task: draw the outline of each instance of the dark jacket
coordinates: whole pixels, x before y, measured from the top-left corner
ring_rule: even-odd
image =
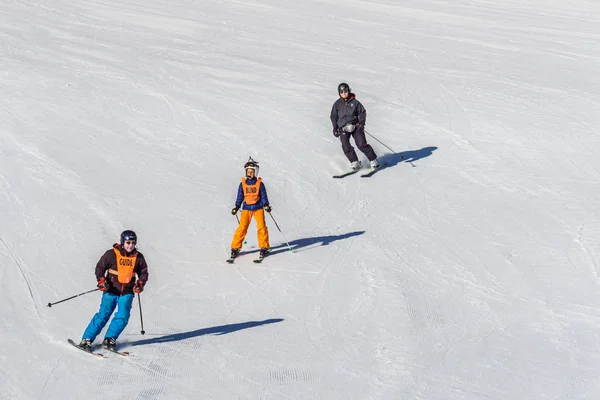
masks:
[[[97,263],[95,271],[96,279],[99,280],[104,276],[109,286],[107,292],[112,293],[117,295],[132,294],[134,293],[133,289],[136,281],[135,276],[137,274],[138,280],[142,281],[145,285],[148,279],[148,267],[143,254],[139,252],[135,249],[131,254],[127,254],[120,244],[114,243],[113,249],[107,250]],[[137,255],[136,262],[134,268],[134,274],[130,282],[122,285],[118,280],[117,275],[109,273],[109,269],[117,270],[117,261],[114,249],[118,250],[122,256],[130,256]]]
[[[362,104],[356,99],[354,94],[350,93],[346,101],[340,97],[333,104],[330,116],[333,128],[342,128],[349,123],[356,124],[358,123],[364,126],[366,122],[366,111]]]
[[[259,209],[261,209],[265,206],[269,205],[269,202],[265,185],[261,182],[259,189],[259,193],[260,197],[256,204],[251,205],[244,203],[242,210],[248,210],[253,211]],[[238,189],[235,205],[237,208],[241,207],[244,200],[244,195],[242,183],[240,183]],[[250,179],[246,177],[246,185],[254,185],[257,181],[257,177]]]

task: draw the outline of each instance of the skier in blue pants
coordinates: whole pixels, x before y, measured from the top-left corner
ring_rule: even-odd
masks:
[[[125,294],[121,296],[113,294],[108,292],[104,292],[101,302],[100,309],[93,317],[83,335],[84,340],[86,338],[93,342],[109,320],[116,307],[118,311],[114,316],[106,332],[106,337],[116,339],[118,338],[127,325],[131,314],[132,303],[134,298],[134,294]]]
[[[106,332],[102,345],[107,349],[115,350],[116,341],[127,325],[129,320],[134,297],[134,293],[142,293],[148,278],[148,268],[144,256],[136,249],[137,235],[132,230],[126,230],[121,234],[120,243],[115,243],[112,249],[106,251],[97,264],[95,271],[98,287],[103,293],[99,311],[94,315],[86,329],[78,346],[85,350],[91,350],[92,343],[106,325],[114,311],[117,310]]]

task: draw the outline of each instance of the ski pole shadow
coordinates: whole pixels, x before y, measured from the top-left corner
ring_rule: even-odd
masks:
[[[292,251],[297,252],[301,249],[317,244],[320,246],[325,246],[335,241],[346,239],[364,234],[366,232],[364,231],[356,231],[343,234],[339,235],[335,235],[319,236],[307,238],[298,239],[290,241],[289,244],[292,249]],[[284,252],[289,250],[286,244],[285,243],[272,247],[269,256]]]
[[[124,343],[124,348],[143,345],[178,341],[210,334],[213,335],[223,335],[232,333],[241,330],[284,321],[282,318],[278,318],[261,321],[251,321],[240,323],[224,325],[200,329],[192,331],[177,333],[153,338],[145,339]]]
[[[433,152],[439,148],[434,146],[430,146],[417,150],[409,150],[398,153],[389,153],[385,154],[378,158],[381,163],[388,163],[384,168],[388,168],[396,165],[402,162],[406,162],[411,163],[418,160],[431,156]]]

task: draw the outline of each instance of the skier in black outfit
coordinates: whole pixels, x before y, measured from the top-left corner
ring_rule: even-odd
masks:
[[[377,156],[372,148],[367,142],[364,129],[366,121],[366,111],[362,104],[358,101],[347,83],[339,83],[338,88],[339,97],[333,104],[330,117],[333,127],[333,135],[340,138],[344,153],[351,163],[351,170],[360,170],[361,164],[353,147],[350,142],[350,136],[354,137],[355,144],[361,152],[365,154],[369,161],[372,169],[378,168],[379,164],[377,160]]]

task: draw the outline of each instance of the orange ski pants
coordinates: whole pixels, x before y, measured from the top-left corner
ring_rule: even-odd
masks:
[[[246,210],[242,210],[239,225],[234,234],[231,246],[230,248],[241,249],[245,237],[247,233],[248,228],[253,216],[257,225],[257,232],[258,244],[261,249],[268,249],[270,246],[268,229],[265,222],[265,213],[263,209],[253,210],[255,211]]]

